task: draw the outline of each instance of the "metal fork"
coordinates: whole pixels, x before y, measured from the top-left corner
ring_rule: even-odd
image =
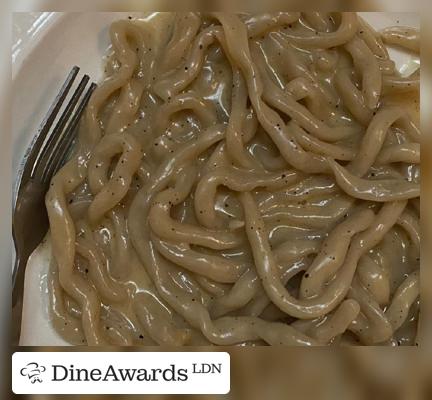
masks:
[[[96,85],[92,83],[87,87],[90,79],[88,75],[84,75],[58,118],[57,117],[75,81],[80,67],[74,66],[60,90],[38,130],[37,134],[26,153],[24,166],[18,180],[12,220],[12,230],[16,254],[12,277],[13,281],[12,304],[15,315],[18,307],[19,319],[21,314],[24,277],[28,258],[43,239],[48,230],[48,218],[44,200],[52,178],[65,162],[69,156],[74,141],[78,123]]]

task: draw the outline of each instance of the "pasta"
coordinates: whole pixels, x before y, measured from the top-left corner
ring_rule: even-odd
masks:
[[[49,278],[52,324],[71,345],[113,345],[415,345],[419,311],[419,260],[420,132],[418,126],[419,73],[401,76],[390,58],[386,45],[398,45],[412,52],[419,52],[419,32],[413,28],[391,27],[378,33],[355,13],[281,12],[258,15],[217,13],[158,13],[138,19],[116,21],[110,28],[112,47],[106,66],[106,78],[93,94],[83,119],[75,152],[53,179],[46,197],[53,257]]]

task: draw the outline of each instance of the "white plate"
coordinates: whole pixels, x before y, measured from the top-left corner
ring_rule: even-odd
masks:
[[[140,15],[135,13],[51,13],[24,13],[14,14],[13,20],[14,38],[12,53],[13,98],[12,113],[12,128],[13,158],[12,167],[16,178],[24,154],[48,108],[72,66],[79,65],[82,72],[90,75],[97,82],[102,76],[102,58],[106,53],[109,44],[108,27],[112,21],[131,15]],[[49,242],[39,248],[31,257],[26,272],[22,332],[20,344],[31,346],[54,345],[67,345],[52,328],[49,320],[46,276],[50,259]],[[398,24],[419,27],[419,16],[414,13],[361,13],[375,28]],[[411,57],[394,51],[393,56],[399,67],[410,63]]]

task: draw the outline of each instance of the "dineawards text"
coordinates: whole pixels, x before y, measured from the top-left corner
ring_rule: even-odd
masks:
[[[148,369],[124,368],[117,368],[111,365],[103,369],[94,368],[96,369],[76,368],[73,364],[68,367],[61,365],[52,365],[52,382],[64,381],[75,382],[87,382],[91,381],[100,382],[135,382],[152,381],[156,382],[161,381],[188,381],[188,370],[184,368],[176,368],[175,364],[170,364],[168,368],[163,369],[157,368]]]

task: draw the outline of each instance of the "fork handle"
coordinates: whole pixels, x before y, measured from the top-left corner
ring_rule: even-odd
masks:
[[[16,254],[14,265],[12,280],[13,289],[12,292],[12,307],[15,307],[19,301],[23,296],[24,279],[25,273],[25,269],[21,258]]]
[[[22,259],[16,255],[14,263],[14,267],[12,279],[13,288],[12,291],[12,332],[11,330],[12,338],[12,343],[15,345],[19,345],[19,342],[21,334],[21,329],[23,306],[23,295],[24,277],[25,273],[24,269],[22,265]]]

